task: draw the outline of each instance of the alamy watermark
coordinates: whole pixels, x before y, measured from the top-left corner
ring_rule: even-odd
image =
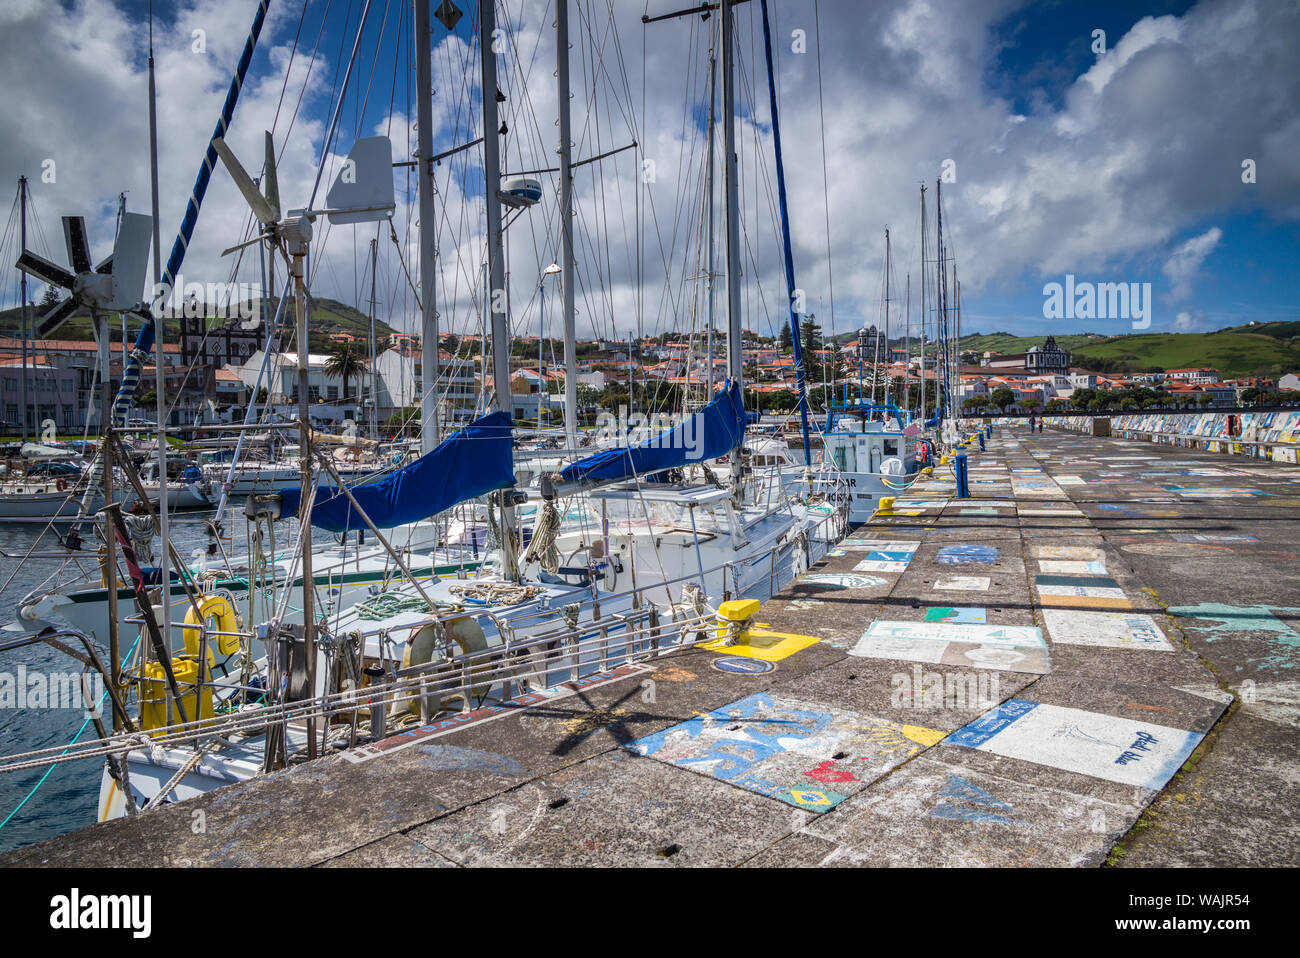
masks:
[[[1115,319],[1132,321],[1132,329],[1148,329],[1151,323],[1152,283],[1121,282],[1095,283],[1087,281],[1076,282],[1074,274],[1066,274],[1064,283],[1050,282],[1043,286],[1044,301],[1043,312],[1044,319]]]
[[[621,442],[625,440],[633,444],[643,444],[650,448],[685,450],[687,460],[699,460],[703,455],[703,430],[699,416],[668,413],[629,413],[627,407],[620,405],[617,415],[607,412],[597,415],[596,426],[599,441]]]
[[[0,672],[0,709],[57,709],[80,710],[85,717],[99,717],[105,689],[102,675],[97,672],[47,672],[29,669],[20,663],[15,673]]]
[[[151,305],[154,316],[158,318],[201,318],[234,319],[246,321],[259,318],[261,314],[262,287],[256,283],[186,283],[182,274],[178,274],[173,284],[158,283],[153,287]]]
[[[135,939],[149,938],[151,933],[152,896],[133,894],[128,895],[84,894],[74,886],[67,895],[57,895],[50,899],[50,927],[55,930],[129,930]]]
[[[914,665],[911,673],[895,673],[891,678],[891,707],[903,709],[989,709],[1001,703],[999,680],[996,672],[940,672],[923,670],[922,665]]]

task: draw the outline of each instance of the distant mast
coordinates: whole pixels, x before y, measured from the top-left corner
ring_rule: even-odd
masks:
[[[737,162],[735,140],[735,70],[733,44],[733,0],[718,0],[721,13],[723,95],[723,168],[726,209],[726,261],[729,377],[743,389],[743,354],[741,317],[739,231]],[[729,454],[732,496],[739,498],[742,469],[741,455],[738,447]]]
[[[563,311],[563,330],[565,357],[565,426],[567,443],[570,449],[577,449],[577,359],[576,355],[575,260],[573,241],[573,181],[571,159],[571,135],[569,61],[568,0],[557,0],[556,12],[559,149],[561,244],[561,280]],[[545,349],[544,339],[540,348]],[[538,388],[546,388],[543,382]]]
[[[431,31],[428,0],[412,0],[416,64],[417,138],[417,187],[418,191],[421,328],[421,398],[422,452],[428,453],[439,444],[440,434],[437,407],[439,376],[439,327],[436,306],[436,216],[434,208],[432,90],[431,65]]]
[[[790,229],[776,90],[776,85],[767,0],[761,0],[761,7],[768,78],[770,108],[774,147],[779,207],[780,211],[784,261],[787,283],[789,318],[796,378],[796,393],[800,413],[805,465],[811,465],[808,391],[800,325],[801,315],[796,308],[797,291],[795,281]]]
[[[493,0],[480,2],[480,40],[485,191],[487,230],[488,287],[485,291],[490,317],[493,352],[494,406],[512,419],[514,415],[510,379],[510,354],[508,317],[503,310],[505,285],[503,228],[499,195],[501,178],[498,133],[496,54],[493,49],[495,14]],[[502,495],[500,522],[504,578],[512,580],[519,578],[513,539],[513,508]]]
[[[920,244],[921,248],[920,293],[921,340],[920,359],[920,414],[923,421],[927,418],[926,401],[926,362],[927,342],[926,329],[927,315],[925,291],[926,287],[925,257],[926,251],[926,225],[925,186],[923,182],[920,187]]]

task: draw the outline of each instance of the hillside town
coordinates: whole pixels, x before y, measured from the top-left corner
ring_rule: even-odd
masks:
[[[1228,377],[1209,367],[1156,369],[1123,373],[1095,371],[1078,362],[1049,335],[1043,344],[1018,354],[962,350],[957,401],[969,414],[1007,413],[1108,412],[1286,403],[1300,399],[1300,370],[1277,377]],[[164,344],[171,427],[198,426],[242,420],[250,401],[292,419],[298,405],[297,352],[266,352],[263,322],[210,323],[197,319],[183,322],[178,343]],[[391,331],[376,341],[372,362],[368,337],[340,328],[313,330],[307,382],[313,420],[324,427],[342,427],[348,420],[385,435],[416,424],[423,385],[423,350],[419,334]],[[661,337],[578,340],[576,363],[580,416],[587,420],[603,409],[615,412],[621,407],[656,409],[696,408],[726,377],[725,350],[716,342],[711,365],[702,338]],[[34,434],[50,420],[61,433],[98,428],[96,403],[91,401],[101,354],[96,341],[0,338],[0,407],[5,435]],[[865,325],[838,346],[810,321],[802,331],[811,410],[824,411],[835,392],[860,385],[901,408],[933,408],[935,397],[935,351],[898,339],[889,340],[873,325]],[[564,359],[562,342],[523,335],[512,344],[512,388],[516,419],[545,425],[563,421]],[[797,409],[795,361],[789,335],[768,337],[745,331],[746,394],[758,412],[787,413]],[[493,380],[485,374],[480,336],[441,337],[437,373],[450,420],[468,420]],[[117,391],[125,356],[122,344],[108,346],[110,387]],[[154,382],[154,366],[147,365],[145,382]]]

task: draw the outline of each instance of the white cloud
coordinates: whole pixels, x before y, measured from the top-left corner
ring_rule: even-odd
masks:
[[[1175,301],[1185,299],[1191,295],[1200,269],[1206,258],[1218,245],[1223,235],[1222,230],[1216,226],[1199,235],[1189,239],[1177,247],[1161,268],[1170,283],[1168,298]]]
[[[820,323],[829,327],[829,270],[833,269],[838,330],[843,332],[878,309],[884,226],[891,225],[898,284],[910,269],[917,300],[917,183],[927,181],[931,211],[941,162],[954,159],[958,182],[944,185],[945,233],[959,264],[964,297],[977,308],[981,289],[1039,287],[1042,276],[1106,271],[1125,279],[1163,262],[1168,295],[1185,295],[1220,234],[1217,227],[1168,252],[1188,232],[1226,215],[1255,211],[1289,221],[1300,217],[1300,123],[1294,109],[1300,52],[1293,40],[1300,15],[1290,6],[1262,0],[1204,0],[1181,17],[1142,18],[1052,106],[1038,96],[1016,105],[991,92],[987,80],[999,50],[996,26],[1023,4],[1018,0],[920,0],[820,5],[827,189],[823,191],[816,40],[812,0],[772,5],[797,279]],[[641,318],[645,333],[701,328],[703,308],[697,253],[703,138],[685,113],[705,102],[704,56],[709,26],[693,18],[642,27],[642,4],[615,3],[616,31],[602,22],[573,18],[575,155],[585,157],[638,139],[642,148],[578,172],[579,329],[626,333]],[[63,261],[58,214],[85,213],[98,254],[107,251],[117,192],[127,190],[129,209],[148,210],[144,30],[109,0],[78,0],[60,17],[45,16],[42,3],[12,1],[0,7],[0,85],[9,92],[0,108],[0,179],[28,172],[51,256]],[[157,33],[163,252],[169,248],[252,13],[246,0],[184,0]],[[323,5],[312,4],[278,124],[275,120],[298,6],[276,3],[228,139],[248,166],[260,166],[262,130],[275,124],[284,207],[305,201],[315,172],[339,38],[316,62],[292,136],[285,136]],[[744,325],[766,331],[783,321],[785,294],[773,206],[772,150],[757,3],[738,7],[739,51],[749,118],[738,126],[744,232]],[[506,171],[553,165],[556,103],[552,8],[540,0],[509,3],[514,58],[503,72]],[[439,167],[439,306],[445,329],[477,331],[484,244],[478,151],[469,150]],[[537,277],[556,256],[556,178],[543,175],[544,202],[514,221],[508,232],[512,307],[516,328],[537,330]],[[465,98],[476,87],[477,53],[454,37],[438,43],[434,58],[436,149],[443,150],[478,135],[478,111]],[[185,265],[187,279],[225,280],[234,265],[218,252],[246,235],[248,213],[224,170],[216,173]],[[320,227],[314,283],[318,294],[360,304],[371,229]],[[404,269],[416,270],[414,194],[401,174],[395,222],[402,262],[387,234],[380,237],[380,316],[415,318]],[[399,65],[393,152],[404,159],[415,145],[404,124],[406,62]],[[375,71],[371,98],[386,102],[392,64]],[[638,181],[641,156],[657,162],[658,180],[647,192]],[[58,158],[59,184],[39,183],[40,160]],[[793,54],[787,38],[795,27],[808,31],[808,53]],[[1240,184],[1243,157],[1258,162],[1259,183]],[[190,32],[207,29],[208,54],[192,54]],[[352,137],[349,109],[335,149],[345,154]],[[548,296],[548,330],[558,330],[558,296]],[[239,280],[256,281],[255,264],[245,258]],[[370,83],[368,61],[357,77]]]

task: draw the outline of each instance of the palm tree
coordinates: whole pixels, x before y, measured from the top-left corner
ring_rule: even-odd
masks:
[[[351,343],[342,342],[334,345],[323,367],[327,375],[341,377],[343,386],[342,395],[343,401],[347,401],[349,380],[354,376],[358,376],[365,371],[365,364],[363,356]]]

